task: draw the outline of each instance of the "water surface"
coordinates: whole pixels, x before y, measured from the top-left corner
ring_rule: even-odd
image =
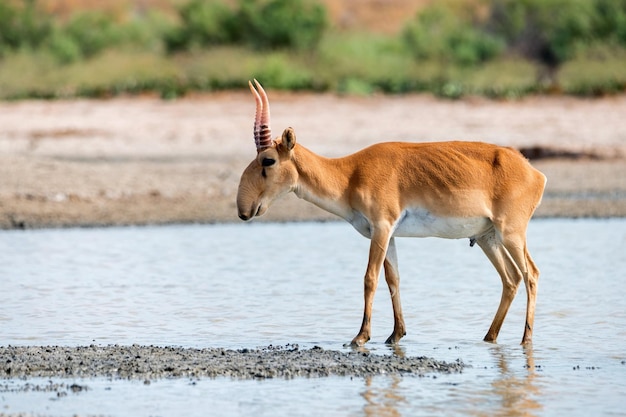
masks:
[[[626,220],[544,220],[530,222],[529,248],[541,271],[533,348],[519,346],[524,326],[525,292],[522,286],[499,335],[498,345],[481,342],[499,302],[501,285],[496,272],[478,247],[470,248],[467,240],[397,239],[403,305],[408,334],[402,341],[398,353],[447,360],[461,359],[473,367],[458,375],[431,375],[427,378],[383,376],[366,379],[336,377],[315,379],[235,381],[229,379],[161,380],[149,383],[98,379],[77,381],[90,389],[58,398],[50,392],[9,392],[25,381],[1,381],[0,412],[58,415],[206,415],[207,411],[224,415],[297,415],[302,414],[345,415],[571,415],[624,415],[626,406]],[[19,231],[0,231],[0,344],[33,345],[143,344],[238,348],[297,343],[304,349],[315,345],[338,350],[358,332],[362,313],[362,278],[367,261],[368,242],[345,223],[290,223]],[[372,340],[366,348],[378,354],[394,354],[383,342],[394,327],[386,283],[381,279],[374,306]],[[46,384],[48,380],[35,380],[31,383]]]

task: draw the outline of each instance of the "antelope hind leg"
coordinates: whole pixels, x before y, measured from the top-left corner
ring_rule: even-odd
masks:
[[[396,252],[395,240],[392,236],[390,240],[384,263],[385,278],[389,289],[392,303],[394,319],[394,328],[392,333],[387,339],[385,343],[388,344],[395,344],[399,342],[402,337],[406,335],[406,330],[402,310],[400,292],[400,279],[398,269],[397,253]]]
[[[495,231],[478,239],[477,243],[494,266],[501,278],[503,288],[500,303],[491,325],[483,341],[495,343],[501,327],[516,293],[522,278],[521,272],[505,248],[497,237]]]

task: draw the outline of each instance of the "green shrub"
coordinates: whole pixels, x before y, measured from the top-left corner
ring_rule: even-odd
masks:
[[[317,2],[302,0],[269,0],[265,1],[253,0],[240,0],[240,5],[236,18],[239,31],[238,36],[241,40],[254,47],[267,48],[292,48],[298,50],[311,49],[317,46],[327,25],[326,9]]]
[[[434,59],[456,63],[462,65],[472,65],[484,62],[493,58],[501,52],[504,46],[501,39],[474,25],[475,13],[471,10],[458,11],[451,8],[449,4],[444,3],[434,3],[417,13],[416,18],[408,23],[403,32],[403,37],[410,50],[417,59],[422,60]]]
[[[64,36],[75,43],[78,47],[82,56],[86,58],[92,57],[106,48],[118,45],[123,39],[121,27],[115,22],[111,16],[101,12],[85,12],[74,15],[71,19],[62,29]]]
[[[72,37],[58,30],[56,30],[50,39],[48,46],[52,54],[57,60],[59,62],[63,64],[68,64],[77,61],[83,57],[80,46]]]
[[[0,0],[0,55],[3,51],[17,49],[23,47],[35,48],[42,44],[51,32],[52,24],[50,18],[45,15],[37,8],[34,0],[27,0],[19,7],[13,6],[14,2],[4,0]]]
[[[166,48],[170,52],[174,51],[219,44],[229,43],[234,40],[234,12],[225,5],[218,2],[208,2],[204,0],[194,0],[182,6],[179,10],[179,14],[182,22],[181,26],[173,28],[164,37]]]
[[[487,18],[482,18],[478,8],[472,6],[477,3],[448,0],[434,3],[420,11],[416,17],[407,24],[403,33],[404,40],[415,57],[420,60],[438,60],[463,66],[480,63],[493,59],[505,49],[542,65],[542,75],[547,76],[550,83],[555,82],[557,69],[583,49],[597,41],[626,45],[626,0],[486,0],[480,4],[486,6],[481,12],[487,11]]]
[[[593,0],[492,0],[491,25],[494,31],[505,38],[510,48],[531,59],[536,60],[549,67],[557,67],[572,57],[579,46],[594,38],[594,23],[597,17],[595,13]]]
[[[194,0],[178,9],[182,24],[165,35],[165,43],[168,51],[184,50],[221,44],[245,44],[252,47],[265,49],[286,48],[301,50],[314,48],[318,43],[327,25],[326,11],[321,4],[306,0],[239,0],[237,7],[233,10],[219,2],[203,0]]]
[[[594,34],[599,39],[605,39],[610,41],[614,41],[626,47],[626,0],[594,0],[595,12],[593,26]]]
[[[171,29],[174,26],[171,18],[164,13],[158,10],[151,10],[141,15],[134,15],[126,21],[115,24],[118,35],[116,41],[118,45],[138,51],[145,51],[162,52],[163,50],[165,36]]]
[[[0,52],[4,49],[15,48],[13,47],[19,46],[20,41],[19,30],[16,19],[17,12],[14,7],[4,1],[0,1]]]
[[[118,23],[111,15],[101,12],[81,12],[71,16],[68,22],[63,25],[58,21],[45,45],[61,64],[68,64],[83,59],[89,59],[108,49],[119,47],[133,46],[137,50],[160,50],[162,38],[166,25],[155,12],[139,19],[135,19],[124,23]]]

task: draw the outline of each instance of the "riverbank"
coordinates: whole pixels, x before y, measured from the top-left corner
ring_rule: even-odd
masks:
[[[254,102],[248,94],[236,92],[194,96],[174,101],[164,101],[154,97],[124,97],[105,100],[29,101],[0,103],[0,229],[25,228],[191,223],[237,222],[235,199],[239,175],[255,154],[250,125],[254,114]],[[284,127],[294,126],[300,143],[320,154],[333,157],[348,154],[376,142],[395,140],[409,141],[480,140],[523,149],[534,148],[556,152],[531,160],[549,179],[538,217],[626,217],[626,138],[622,127],[626,106],[626,95],[598,99],[579,99],[568,97],[530,97],[517,101],[498,101],[476,98],[453,101],[437,99],[427,95],[356,97],[270,92],[274,133],[278,135]],[[292,195],[275,204],[262,221],[332,220],[337,218]]]

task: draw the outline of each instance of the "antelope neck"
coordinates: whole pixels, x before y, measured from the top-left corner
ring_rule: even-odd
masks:
[[[346,158],[325,158],[298,144],[294,149],[293,160],[298,173],[298,180],[294,191],[297,196],[323,209],[346,219],[350,217],[351,211],[347,202],[348,198],[346,194],[349,188],[349,174],[352,170],[346,168]]]

